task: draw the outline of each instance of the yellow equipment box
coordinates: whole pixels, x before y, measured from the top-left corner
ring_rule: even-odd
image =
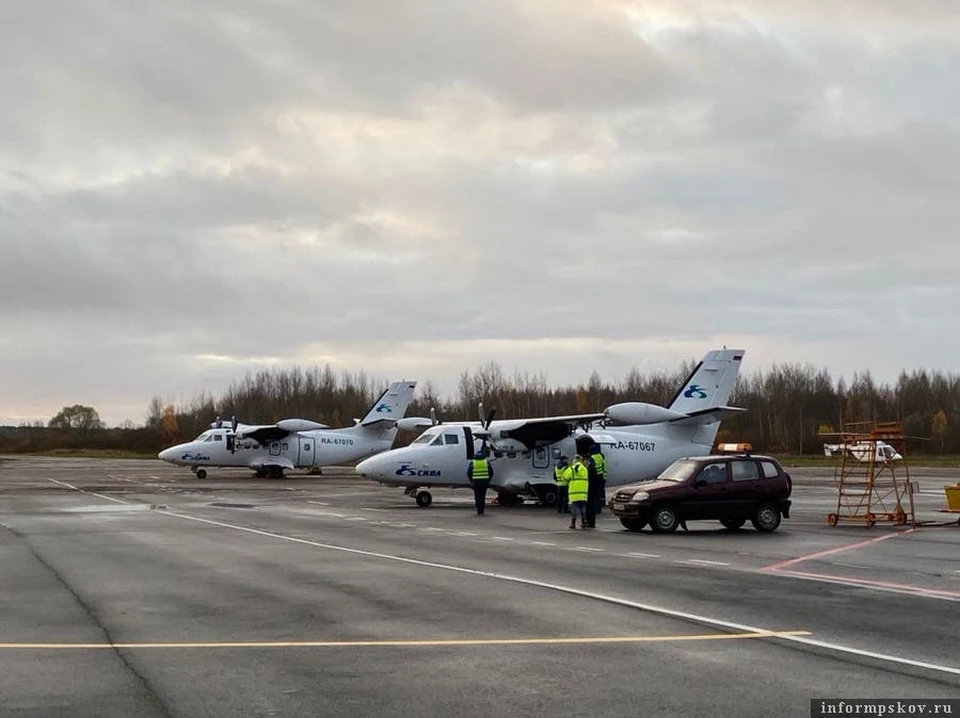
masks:
[[[944,488],[946,496],[948,508],[952,511],[960,511],[960,483],[956,486],[948,486]]]

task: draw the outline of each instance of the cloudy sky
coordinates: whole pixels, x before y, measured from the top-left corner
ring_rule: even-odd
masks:
[[[586,382],[593,370],[613,382],[631,370],[671,370],[721,344],[746,348],[745,372],[792,361],[828,368],[835,377],[868,368],[879,381],[894,381],[900,369],[956,369],[960,206],[960,4],[954,0],[746,0],[732,2],[580,0],[285,0],[267,3],[248,0],[47,0],[3,3],[0,15],[0,421],[47,419],[68,403],[91,404],[109,424],[143,420],[151,396],[187,401],[202,390],[218,392],[250,368],[325,364],[382,378],[431,379],[442,393],[454,392],[459,373],[496,360],[506,372],[544,373],[553,385]]]

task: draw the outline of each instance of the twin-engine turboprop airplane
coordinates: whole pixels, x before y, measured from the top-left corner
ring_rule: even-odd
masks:
[[[431,419],[415,417],[403,418],[413,396],[416,382],[392,382],[366,414],[351,427],[335,428],[304,419],[286,419],[271,425],[241,425],[234,421],[224,428],[219,421],[192,441],[166,449],[158,455],[160,459],[176,465],[190,466],[198,478],[205,479],[208,467],[242,467],[254,470],[258,476],[282,477],[284,470],[317,468],[361,459],[389,449],[393,444],[398,430],[415,431],[431,426]]]
[[[431,487],[468,487],[466,472],[469,459],[478,451],[486,451],[495,472],[490,487],[498,493],[498,503],[516,503],[529,495],[550,506],[557,498],[554,467],[561,454],[571,458],[577,453],[589,453],[590,445],[600,444],[607,466],[606,482],[609,487],[656,476],[676,459],[709,454],[723,418],[746,410],[725,406],[736,381],[744,350],[711,350],[698,364],[667,407],[640,402],[627,402],[608,407],[603,413],[494,421],[481,413],[481,422],[440,423],[426,430],[411,445],[382,453],[358,463],[357,473],[385,485],[401,486],[423,507],[432,503]]]

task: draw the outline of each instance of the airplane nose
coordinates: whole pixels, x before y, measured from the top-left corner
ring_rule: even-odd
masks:
[[[370,457],[358,463],[355,470],[362,478],[378,478],[382,473],[382,461],[380,461],[378,457]]]
[[[172,461],[175,456],[177,451],[176,447],[172,447],[161,451],[158,455],[158,459],[169,462]]]

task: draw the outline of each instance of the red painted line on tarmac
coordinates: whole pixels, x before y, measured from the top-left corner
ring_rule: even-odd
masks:
[[[827,581],[834,583],[858,586],[889,589],[916,594],[955,599],[960,600],[960,592],[928,588],[914,585],[857,578],[837,576],[826,574],[797,571],[779,571],[780,575],[800,577]]]
[[[851,550],[877,543],[892,538],[910,533],[916,529],[911,529],[881,536],[832,549],[816,552],[766,566],[763,570],[768,571],[778,571],[788,566],[805,561]]]

